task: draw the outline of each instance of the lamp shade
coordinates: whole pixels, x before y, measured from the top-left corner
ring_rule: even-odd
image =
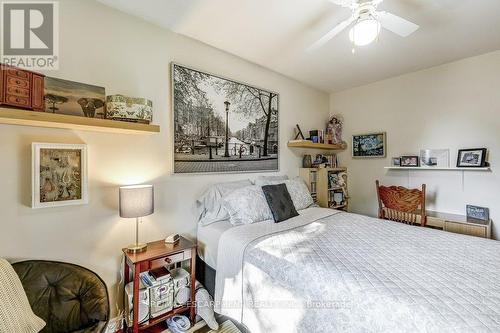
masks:
[[[154,213],[154,189],[153,185],[137,185],[135,186],[124,186],[119,188],[119,211],[120,217],[129,218],[134,218],[146,216]]]

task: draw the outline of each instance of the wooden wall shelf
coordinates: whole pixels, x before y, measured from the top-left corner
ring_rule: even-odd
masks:
[[[160,126],[156,125],[151,125],[129,122],[118,121],[106,119],[90,118],[76,116],[56,114],[41,112],[29,111],[17,109],[0,107],[0,124],[4,124],[64,129],[91,131],[124,134],[141,134],[143,135],[160,133]]]
[[[322,150],[345,150],[346,148],[346,144],[335,144],[315,143],[311,142],[313,141],[305,140],[292,140],[287,143],[288,147],[295,148],[321,149]]]

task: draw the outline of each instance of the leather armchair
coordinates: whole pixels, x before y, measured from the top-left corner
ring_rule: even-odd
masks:
[[[110,315],[109,310],[109,298],[106,286],[102,279],[95,273],[83,267],[73,264],[50,261],[32,260],[14,263],[13,267],[20,278],[34,313],[45,321],[46,325],[41,333],[81,333],[104,332]]]

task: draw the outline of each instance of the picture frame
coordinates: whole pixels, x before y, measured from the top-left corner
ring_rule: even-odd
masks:
[[[373,133],[352,135],[352,150],[351,154],[353,158],[385,158],[387,153],[386,132],[377,132]]]
[[[449,162],[450,150],[448,149],[421,149],[420,152],[420,164],[422,167],[426,167],[433,168],[431,167],[444,168],[449,168],[450,164]]]
[[[50,113],[78,116],[90,118],[100,118],[102,119],[106,117],[106,106],[105,108],[106,97],[105,88],[89,84],[57,78],[46,76],[44,79],[44,96],[45,112]]]
[[[279,126],[280,95],[276,92],[198,69],[171,62],[172,104],[173,120],[172,124],[173,160],[173,174],[207,174],[269,172],[278,172],[280,167],[279,160],[280,153]],[[215,138],[216,143],[214,147],[207,145],[205,141]]]
[[[419,160],[419,156],[409,155],[407,156],[401,156],[400,161],[400,166],[403,167],[419,167],[420,165]]]
[[[84,144],[72,144],[38,143],[32,143],[32,209],[88,204],[88,187],[87,146]]]
[[[476,148],[474,149],[459,149],[457,156],[457,167],[462,168],[482,168],[486,166],[486,160],[487,148]]]
[[[468,220],[479,221],[487,222],[490,219],[489,214],[489,208],[471,205],[466,205],[466,216]]]
[[[392,160],[392,166],[397,167],[399,167],[401,163],[401,158],[399,157],[393,157]]]

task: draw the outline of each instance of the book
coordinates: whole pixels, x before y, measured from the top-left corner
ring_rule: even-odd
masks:
[[[170,273],[166,267],[162,266],[155,269],[149,271],[149,275],[153,277],[155,280],[159,282],[159,281],[170,278]]]

